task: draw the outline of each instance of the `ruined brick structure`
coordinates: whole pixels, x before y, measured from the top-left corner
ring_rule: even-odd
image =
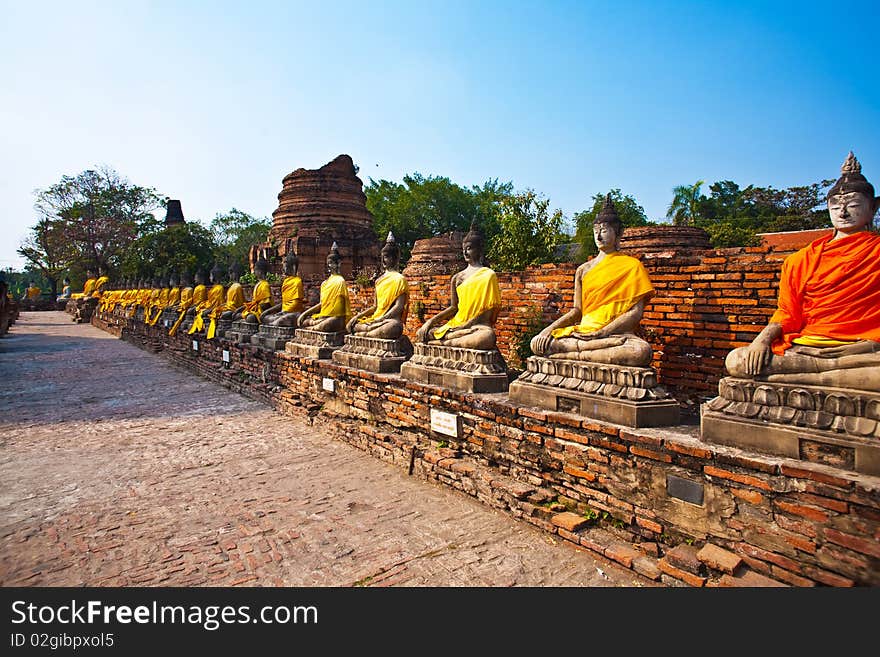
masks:
[[[369,276],[378,271],[380,246],[372,227],[373,219],[366,207],[366,200],[361,179],[357,177],[354,164],[350,156],[343,154],[318,169],[311,170],[299,168],[284,177],[281,191],[278,195],[279,205],[273,213],[273,225],[269,233],[269,243],[258,246],[269,248],[272,259],[270,271],[280,273],[283,260],[289,250],[293,250],[298,255],[300,276],[306,284],[319,282],[326,277],[326,258],[334,241],[338,244],[342,260],[342,276],[349,280],[362,273]]]

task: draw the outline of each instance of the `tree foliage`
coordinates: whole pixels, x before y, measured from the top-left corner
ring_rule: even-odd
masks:
[[[673,198],[667,210],[667,218],[671,220],[674,226],[689,226],[694,225],[698,215],[699,204],[701,196],[700,189],[705,181],[699,180],[691,185],[684,185],[676,186],[673,190]]]
[[[487,181],[484,185],[466,188],[454,183],[447,177],[425,177],[418,173],[404,176],[402,184],[386,180],[371,180],[365,189],[367,207],[374,218],[374,229],[378,238],[384,239],[389,231],[393,232],[401,250],[401,259],[405,264],[416,240],[434,236],[452,231],[467,231],[473,222],[477,223],[487,239],[491,240],[499,230],[498,215],[498,205],[501,199],[512,194],[513,183],[500,183],[496,180]]]
[[[101,167],[72,176],[63,176],[61,181],[43,190],[37,190],[35,208],[40,218],[34,229],[36,234],[23,247],[30,262],[62,265],[74,272],[87,268],[109,274],[119,267],[123,254],[134,240],[155,228],[159,222],[152,213],[163,206],[164,201],[153,189],[136,186],[109,167]]]
[[[257,218],[233,207],[229,212],[217,214],[209,226],[216,244],[216,258],[227,265],[235,261],[246,271],[248,267],[248,254],[252,245],[266,242],[272,223],[269,218]]]
[[[557,246],[568,240],[562,232],[563,215],[561,210],[549,211],[550,201],[537,195],[532,189],[523,192],[502,196],[497,205],[497,218],[498,230],[489,243],[488,259],[494,268],[505,270],[515,270],[522,269],[530,265],[554,261]]]
[[[58,294],[58,282],[76,259],[77,254],[65,238],[64,223],[57,219],[51,219],[43,217],[31,228],[31,232],[17,252],[29,261],[30,265],[40,272],[43,278],[47,281],[53,296]]]
[[[172,274],[177,275],[185,271],[193,275],[197,271],[209,272],[213,264],[217,248],[212,231],[196,222],[188,222],[183,224],[174,225],[143,235],[133,242],[127,251],[122,268],[122,275],[127,278],[150,279],[157,277],[164,279]]]
[[[593,222],[601,210],[604,203],[606,193],[598,193],[593,196],[593,206],[588,210],[574,214],[575,232],[575,239],[580,247],[581,260],[597,253],[593,235]],[[616,188],[608,192],[620,217],[623,228],[648,225],[649,222],[643,207],[630,195],[624,195],[620,189]]]

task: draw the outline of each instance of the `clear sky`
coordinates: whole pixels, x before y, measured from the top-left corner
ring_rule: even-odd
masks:
[[[0,267],[23,266],[15,251],[35,220],[33,191],[97,165],[109,165],[133,182],[180,200],[187,219],[205,222],[234,207],[258,216],[272,215],[283,176],[299,167],[318,168],[341,153],[351,154],[365,183],[371,178],[400,181],[405,173],[446,176],[466,187],[496,178],[541,193],[569,216],[590,206],[592,195],[617,187],[636,198],[653,221],[664,217],[674,185],[723,180],[781,188],[836,177],[848,150],[854,150],[868,179],[880,190],[880,95],[877,42],[880,2],[709,2],[397,1],[269,2],[105,1],[52,2],[0,0],[0,198],[2,202]]]

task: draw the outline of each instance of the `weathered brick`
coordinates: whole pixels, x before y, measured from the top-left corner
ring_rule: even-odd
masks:
[[[779,510],[796,515],[801,516],[819,522],[825,522],[829,519],[829,515],[824,511],[818,508],[810,506],[788,502],[784,500],[775,500],[773,503]]]
[[[603,555],[614,561],[619,563],[628,568],[632,567],[633,560],[642,556],[640,552],[631,546],[619,542],[615,542],[608,546]]]
[[[735,473],[712,466],[706,465],[703,470],[705,474],[729,480],[759,488],[768,491],[772,490],[770,484],[766,481],[753,476]]]
[[[735,554],[708,542],[704,547],[699,550],[696,557],[709,568],[731,574],[742,564],[742,559]]]
[[[553,525],[567,530],[570,532],[575,532],[589,524],[586,518],[575,513],[566,511],[566,512],[556,514],[550,519]]]
[[[719,581],[719,586],[724,587],[757,587],[761,588],[774,587],[783,587],[787,586],[786,584],[760,574],[751,570],[748,570],[735,576],[727,574],[723,575]]]
[[[682,581],[694,587],[704,587],[707,578],[698,576],[692,573],[674,566],[664,557],[658,561],[658,566],[661,571],[674,578]]]
[[[671,463],[672,459],[671,455],[664,453],[640,447],[636,445],[632,445],[629,450],[632,454],[650,459],[667,463]]]
[[[660,580],[662,572],[657,564],[657,560],[647,556],[640,556],[632,560],[632,568],[638,573],[654,581]]]
[[[702,573],[702,564],[698,556],[697,549],[693,546],[682,543],[665,552],[664,559],[676,568],[684,569],[693,574],[698,575]]]
[[[826,528],[823,532],[824,537],[828,540],[832,542],[860,553],[880,559],[880,541],[874,540],[870,540],[835,530],[831,528]]]
[[[756,491],[746,489],[734,488],[729,488],[731,494],[752,504],[757,505],[762,503],[766,498],[760,493]]]

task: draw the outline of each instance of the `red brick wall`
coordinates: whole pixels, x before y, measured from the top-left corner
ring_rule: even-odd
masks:
[[[696,425],[637,431],[573,415],[516,407],[505,396],[462,395],[442,388],[413,383],[393,375],[378,375],[287,354],[200,340],[195,352],[189,336],[168,337],[164,330],[123,321],[119,326],[95,315],[92,322],[141,347],[160,352],[171,361],[246,394],[267,401],[283,412],[304,414],[324,424],[341,439],[424,478],[451,486],[496,508],[663,583],[696,586],[749,586],[781,582],[796,586],[880,586],[880,486],[877,478],[836,470],[820,464],[754,454],[742,450],[702,443]],[[460,416],[463,431],[457,439],[430,432],[431,408]],[[670,475],[690,482],[702,489],[703,503],[686,502],[668,492]],[[335,392],[322,390],[323,376],[334,379]],[[222,350],[230,351],[231,364],[222,364]]]

